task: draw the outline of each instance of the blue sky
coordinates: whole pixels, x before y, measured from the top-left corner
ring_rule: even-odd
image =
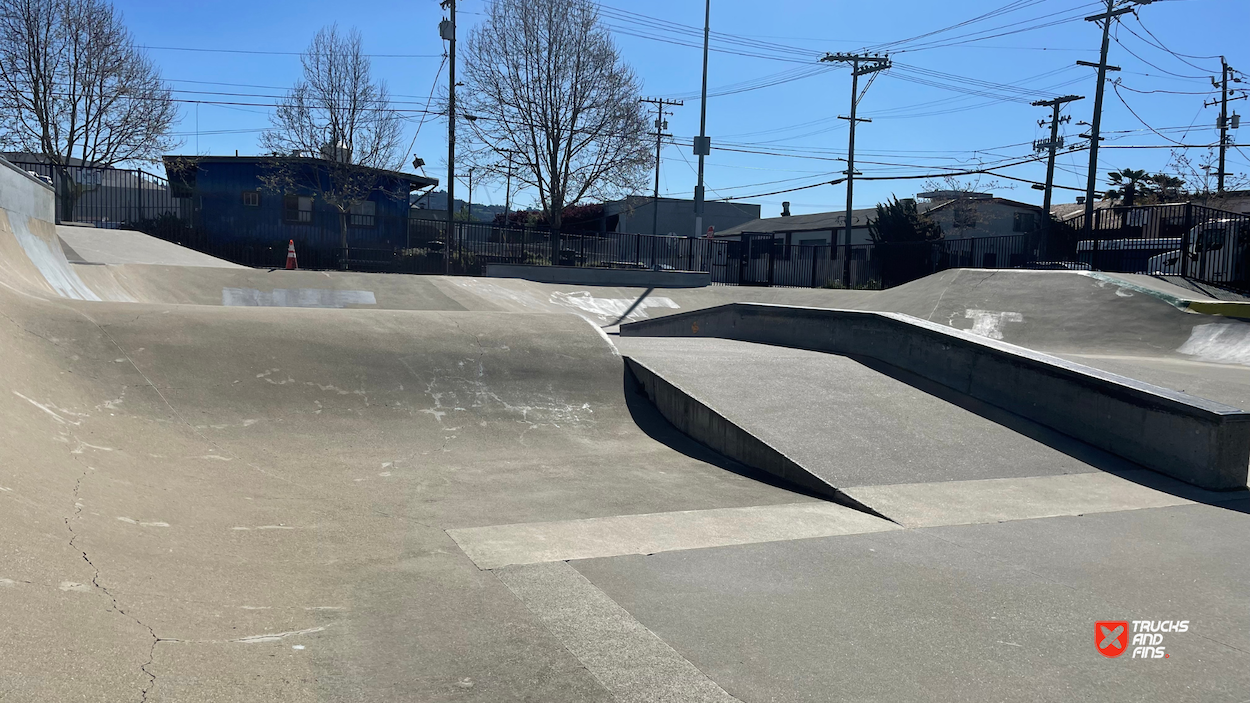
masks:
[[[1079,0],[899,0],[848,2],[713,0],[712,30],[734,36],[715,41],[708,78],[713,93],[772,82],[777,85],[710,98],[707,129],[715,148],[707,163],[708,198],[750,196],[828,181],[845,169],[846,124],[851,79],[846,68],[817,71],[810,57],[908,40],[1007,7],[1006,12],[950,30],[888,47],[896,68],[877,76],[860,105],[860,114],[875,120],[859,127],[856,168],[867,177],[912,176],[1021,161],[1034,156],[1031,143],[1046,134],[1036,123],[1050,112],[1027,103],[1073,92],[1088,99],[1067,106],[1074,119],[1062,129],[1074,141],[1092,114],[1096,71],[1075,66],[1076,59],[1096,61],[1101,30],[1079,18],[1097,11],[1098,4]],[[386,81],[399,108],[424,109],[446,48],[436,29],[443,13],[436,0],[415,0],[406,3],[301,1],[182,3],[129,0],[117,2],[134,34],[176,90],[183,103],[178,133],[184,153],[257,154],[259,131],[268,124],[267,107],[219,103],[268,104],[299,76],[298,54],[320,26],[334,22],[361,29],[367,50],[374,58],[374,73]],[[1216,143],[1216,109],[1202,106],[1217,95],[1209,78],[1219,73],[1219,58],[1179,58],[1151,44],[1194,57],[1226,56],[1230,65],[1250,73],[1250,51],[1243,37],[1250,15],[1248,0],[1160,0],[1139,9],[1140,21],[1127,15],[1111,45],[1110,62],[1122,67],[1120,96],[1108,89],[1102,126],[1109,147]],[[698,132],[701,51],[679,25],[702,27],[702,0],[603,0],[604,13],[624,58],[642,79],[645,95],[687,98],[669,123],[679,142],[664,148],[660,191],[674,197],[692,197],[695,174],[689,139]],[[795,214],[844,208],[845,186],[824,186],[748,199],[770,216],[788,199]],[[430,175],[445,179],[446,121],[426,119],[414,114],[406,132]],[[1161,170],[1169,160],[1169,149],[1103,149],[1099,172],[1125,167]],[[865,208],[893,195],[908,197],[924,189],[925,179],[856,182],[855,206]],[[1082,152],[1060,156],[1057,184],[1084,188],[1088,156]],[[1042,194],[1023,183],[981,175],[997,195],[1040,204]],[[482,18],[489,0],[460,0],[460,37]],[[1001,169],[1004,175],[1042,181],[1045,164],[1028,163]],[[1230,152],[1229,171],[1250,173],[1250,148]],[[502,187],[477,186],[473,201],[503,203]],[[1241,114],[1250,114],[1250,100],[1232,103]],[[1076,192],[1058,192],[1056,202],[1071,202]],[[1003,35],[969,42],[975,32]],[[1236,144],[1250,143],[1249,122]],[[534,199],[523,192],[513,198],[523,206]],[[172,48],[260,52],[185,51]]]

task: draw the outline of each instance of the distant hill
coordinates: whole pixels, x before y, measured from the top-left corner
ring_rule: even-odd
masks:
[[[426,195],[412,198],[411,204],[421,208],[445,212],[447,207],[447,191],[436,191]],[[473,203],[471,213],[473,221],[484,222],[491,222],[497,214],[501,214],[505,211],[503,205],[490,205]],[[458,212],[465,207],[466,201],[456,198],[455,207]]]

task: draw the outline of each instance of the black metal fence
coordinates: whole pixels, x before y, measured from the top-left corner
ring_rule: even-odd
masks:
[[[1094,269],[1113,272],[1182,276],[1199,282],[1250,291],[1250,216],[1192,204],[1169,204],[1138,207],[1119,207],[1096,211],[1087,233],[1083,215],[1069,222],[1076,240],[1074,259]]]
[[[57,222],[90,224],[97,227],[147,230],[159,221],[183,218],[179,200],[173,198],[166,179],[138,169],[107,168],[76,166],[59,166],[51,163],[13,162],[17,166],[45,180],[53,186],[57,195]]]
[[[445,220],[424,218],[419,210],[406,217],[348,217],[345,237],[340,217],[317,213],[306,221],[239,224],[226,233],[193,226],[189,199],[172,197],[167,180],[140,170],[84,167],[21,162],[16,165],[46,179],[57,190],[58,222],[87,223],[98,227],[135,229],[245,266],[283,267],[289,240],[295,240],[300,268],[422,274],[483,275],[490,264],[546,265],[603,268],[700,271],[710,273],[713,283],[733,285],[882,289],[950,268],[1060,268],[1186,276],[1207,283],[1250,290],[1250,216],[1187,204],[1097,209],[1088,233],[1083,218],[1053,224],[1045,233],[904,243],[883,243],[842,246],[787,245],[773,233],[755,233],[720,239],[576,231],[553,234],[546,230],[457,222],[450,235]]]

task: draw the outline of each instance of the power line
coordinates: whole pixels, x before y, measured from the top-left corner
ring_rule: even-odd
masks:
[[[152,50],[182,51],[187,52],[221,53],[253,55],[303,56],[306,52],[248,50],[193,47],[177,47],[145,45],[141,45],[137,48]],[[439,58],[442,54],[365,54],[364,56],[371,58]]]

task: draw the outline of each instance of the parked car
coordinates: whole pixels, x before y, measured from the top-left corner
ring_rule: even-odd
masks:
[[[1131,238],[1107,240],[1084,240],[1077,243],[1077,260],[1095,270],[1129,273],[1148,273],[1151,269],[1153,259],[1162,253],[1181,248],[1182,238],[1177,237],[1167,238]]]
[[[1188,243],[1185,254],[1189,260],[1187,267],[1182,260],[1182,251],[1179,240],[1176,249],[1150,257],[1148,273],[1163,275],[1179,275],[1183,273],[1213,282],[1242,280],[1246,278],[1246,249],[1250,244],[1250,220],[1227,218],[1203,223],[1193,228],[1185,239]]]

